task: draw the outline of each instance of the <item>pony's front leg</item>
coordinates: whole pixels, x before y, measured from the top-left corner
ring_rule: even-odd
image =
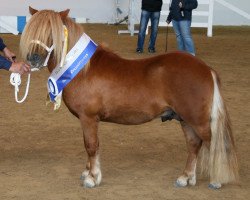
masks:
[[[99,155],[99,142],[97,134],[98,124],[95,118],[82,117],[80,118],[83,131],[84,140],[85,148],[87,152],[88,156],[88,161],[86,166],[86,170],[84,170],[82,174],[83,184],[84,187],[91,188],[99,185],[101,181],[102,176],[100,168]]]

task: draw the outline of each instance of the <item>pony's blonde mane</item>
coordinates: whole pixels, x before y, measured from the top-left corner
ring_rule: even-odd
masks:
[[[20,51],[22,59],[26,59],[27,55],[33,53],[38,50],[41,51],[46,51],[42,47],[34,43],[31,43],[32,40],[38,40],[46,44],[49,48],[53,43],[54,45],[53,58],[55,62],[54,64],[56,65],[60,62],[63,46],[64,33],[63,30],[63,25],[67,26],[69,36],[68,39],[68,52],[72,48],[78,39],[79,39],[83,32],[83,26],[78,25],[69,18],[62,19],[60,13],[56,12],[52,10],[43,10],[34,14],[26,25],[20,41]]]

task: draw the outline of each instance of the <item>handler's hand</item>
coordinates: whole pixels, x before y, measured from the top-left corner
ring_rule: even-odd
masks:
[[[23,62],[13,62],[9,70],[10,71],[16,73],[18,73],[22,75],[22,74],[30,72],[30,66]]]
[[[9,60],[12,62],[15,62],[14,58],[16,57],[14,53],[10,51],[6,46],[3,50],[4,56]]]

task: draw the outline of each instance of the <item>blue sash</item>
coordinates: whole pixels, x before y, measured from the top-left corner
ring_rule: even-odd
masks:
[[[65,87],[85,66],[95,52],[97,47],[97,45],[85,34],[83,34],[74,47],[70,50],[66,56],[64,66],[62,67],[58,65],[52,72],[49,78],[48,79],[48,89],[50,98],[52,102],[56,102],[55,98],[60,95],[62,91]]]

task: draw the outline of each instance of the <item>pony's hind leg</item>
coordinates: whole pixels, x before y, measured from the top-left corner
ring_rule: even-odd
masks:
[[[82,172],[81,176],[81,180],[83,180],[89,175],[90,167],[90,163],[89,158],[86,165],[86,169]]]
[[[85,148],[87,152],[88,156],[88,161],[86,167],[86,168],[83,172],[81,177],[83,180],[83,186],[89,188],[91,188],[99,185],[101,181],[102,176],[100,167],[99,154],[99,142],[97,134],[97,129],[98,123],[97,125],[96,119],[94,119],[86,117],[82,117],[80,118],[83,131],[84,140]]]
[[[197,135],[191,126],[189,126],[186,122],[182,121],[181,124],[186,140],[188,151],[188,156],[185,169],[182,175],[177,179],[176,184],[177,187],[184,187],[188,185],[195,185],[196,183],[196,169],[197,159],[198,153],[201,147],[202,143],[202,141]]]

